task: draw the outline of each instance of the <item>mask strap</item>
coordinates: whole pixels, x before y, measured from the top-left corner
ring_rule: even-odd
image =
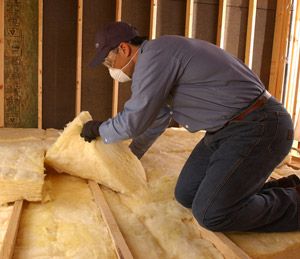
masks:
[[[127,67],[136,55],[138,52],[140,48],[138,48],[134,55],[133,55],[126,65],[125,65],[120,69],[122,70]]]

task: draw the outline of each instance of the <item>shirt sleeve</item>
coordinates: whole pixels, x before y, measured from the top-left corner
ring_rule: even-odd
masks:
[[[131,151],[140,159],[144,154],[151,146],[155,141],[165,130],[168,126],[171,120],[170,109],[167,105],[160,110],[160,111],[156,119],[148,129],[138,137],[134,138],[129,147],[130,147]]]
[[[100,135],[105,143],[111,143],[132,138],[136,138],[146,131],[152,124],[157,117],[161,109],[164,105],[172,87],[176,84],[176,80],[178,76],[180,66],[180,62],[175,58],[171,57],[166,57],[161,51],[149,50],[140,53],[133,76],[132,87],[132,94],[130,99],[125,103],[124,110],[119,113],[115,117],[108,120],[101,124],[99,131]]]

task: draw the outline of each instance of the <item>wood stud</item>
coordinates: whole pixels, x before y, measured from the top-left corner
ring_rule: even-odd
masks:
[[[43,47],[42,49],[43,43],[43,0],[39,0],[38,3],[38,128],[41,129],[42,127],[42,75],[43,67],[42,69]]]
[[[113,80],[113,86],[112,103],[112,115],[113,117],[117,115],[118,111],[118,106],[119,86],[119,82],[115,80]],[[116,21],[121,21],[122,17],[122,0],[116,0]]]
[[[194,0],[187,0],[186,9],[186,13],[185,30],[185,36],[191,38],[193,37],[193,14]]]
[[[283,95],[283,86],[284,78],[286,70],[287,58],[287,47],[289,39],[290,16],[291,15],[292,1],[290,0],[284,0],[283,13],[284,11],[283,17],[284,17],[282,25],[282,36],[280,40],[281,43],[280,50],[279,69],[277,75],[276,91],[276,95],[280,101],[281,100]],[[279,98],[280,95],[280,99]]]
[[[272,56],[271,63],[270,74],[269,85],[268,89],[271,94],[279,100],[281,100],[281,93],[278,99],[276,86],[278,69],[279,64],[280,46],[280,40],[282,33],[283,13],[283,8],[284,0],[282,1],[277,1],[276,10],[276,17],[274,33],[273,44]]]
[[[150,28],[149,39],[155,39],[156,37],[157,18],[157,10],[158,0],[151,0],[150,18]]]
[[[254,39],[255,29],[256,11],[257,5],[257,0],[249,0],[248,17],[247,32],[246,41],[245,60],[246,65],[250,66],[248,67],[251,68],[252,68],[253,55]]]
[[[81,93],[82,73],[82,40],[83,20],[83,0],[78,0],[78,9],[77,28],[77,49],[76,68],[76,92],[75,111],[76,116],[80,113],[81,109]]]
[[[271,94],[280,101],[282,100],[282,92],[284,76],[286,61],[286,56],[288,39],[290,18],[291,10],[291,0],[283,0],[277,1],[276,12],[276,16],[275,29],[273,41],[272,59],[271,64],[269,85],[268,89]]]
[[[218,21],[217,36],[216,45],[224,49],[225,35],[226,14],[227,4],[227,0],[220,0],[219,3],[219,8]]]

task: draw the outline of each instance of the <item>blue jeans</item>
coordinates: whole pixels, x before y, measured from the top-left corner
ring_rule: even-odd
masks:
[[[194,149],[183,168],[178,180],[175,190],[175,196],[178,202],[184,206],[191,209],[199,224],[213,231],[261,231],[266,232],[300,230],[300,197],[295,188],[275,188],[263,189],[263,185],[273,170],[284,158],[290,150],[293,140],[293,125],[290,116],[280,103],[279,104],[272,96],[263,107],[257,109],[249,114],[241,121],[230,121],[227,126],[213,133],[207,133]]]

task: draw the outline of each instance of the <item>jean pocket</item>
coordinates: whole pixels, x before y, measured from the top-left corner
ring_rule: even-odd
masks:
[[[288,113],[280,112],[276,112],[276,122],[273,126],[273,136],[269,143],[268,148],[269,152],[270,152],[282,153],[282,157],[283,156],[287,155],[292,145],[293,141],[293,124],[290,116]]]

